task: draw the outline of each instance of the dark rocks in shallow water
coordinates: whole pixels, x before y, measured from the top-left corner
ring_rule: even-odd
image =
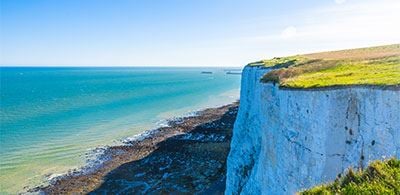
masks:
[[[198,115],[178,119],[169,123],[171,127],[162,127],[153,131],[146,137],[141,140],[131,140],[127,145],[110,147],[105,152],[107,156],[113,156],[110,160],[105,162],[97,171],[66,176],[54,182],[54,184],[40,189],[41,191],[49,194],[72,193],[111,194],[131,194],[190,193],[206,192],[223,193],[224,181],[226,170],[226,161],[229,151],[232,131],[238,108],[238,102],[218,108],[207,109],[198,113]]]

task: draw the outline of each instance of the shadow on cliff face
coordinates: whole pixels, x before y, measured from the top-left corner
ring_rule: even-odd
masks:
[[[97,189],[93,190],[90,194],[151,194],[176,193],[180,194],[184,193],[191,194],[197,192],[216,194],[223,194],[225,188],[226,162],[230,147],[233,126],[237,112],[237,107],[231,107],[222,117],[216,120],[199,125],[195,127],[190,131],[184,134],[171,137],[161,142],[157,145],[157,149],[142,159],[126,163],[113,170],[104,177],[103,182]]]

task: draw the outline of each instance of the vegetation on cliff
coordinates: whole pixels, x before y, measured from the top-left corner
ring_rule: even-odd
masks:
[[[295,88],[312,88],[338,86],[357,85],[397,86],[400,85],[400,44],[392,45],[357,49],[318,53],[277,58],[250,63],[249,66],[261,66],[274,69],[263,76],[262,82],[270,82],[279,83],[280,87]]]
[[[318,194],[327,194],[325,195],[334,194],[400,194],[400,160],[393,158],[385,161],[375,161],[370,164],[365,170],[361,171],[354,171],[350,169],[345,176],[337,179],[332,183],[315,187],[299,193],[303,195]]]

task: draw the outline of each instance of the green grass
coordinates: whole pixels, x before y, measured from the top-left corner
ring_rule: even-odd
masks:
[[[298,194],[305,195],[311,195],[318,194],[322,195],[339,194],[400,194],[400,160],[394,158],[384,161],[375,161],[370,164],[365,170],[361,171],[354,171],[351,169],[347,172],[345,176],[337,179],[332,183],[318,186],[312,188],[301,192]]]
[[[287,67],[291,66],[295,64],[299,64],[307,60],[307,58],[302,56],[298,56],[281,57],[277,57],[267,60],[263,60],[255,62],[250,63],[247,65],[252,66],[257,66],[272,67],[276,67],[274,68],[281,67]]]
[[[275,68],[261,78],[261,82],[270,82],[279,83],[279,86],[290,88],[313,88],[337,86],[360,85],[395,86],[400,85],[400,44],[394,45],[378,47],[339,51],[314,54],[292,56],[281,58],[274,58],[270,60],[265,60],[249,64],[249,66],[261,66]]]

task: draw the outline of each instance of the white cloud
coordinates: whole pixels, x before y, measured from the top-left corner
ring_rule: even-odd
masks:
[[[284,39],[289,39],[296,36],[297,35],[297,31],[296,27],[292,26],[288,26],[290,27],[286,27],[281,33],[281,37]]]
[[[335,3],[338,4],[342,4],[346,2],[346,0],[335,0]]]
[[[296,20],[281,21],[283,24],[279,26],[268,26],[268,29],[281,28],[294,23],[296,26],[288,26],[281,32],[275,32],[275,34],[265,33],[243,39],[241,45],[253,45],[253,53],[258,52],[259,58],[281,56],[329,50],[372,46],[388,44],[400,43],[400,26],[397,24],[400,17],[400,1],[396,0],[384,0],[380,1],[359,1],[347,2],[345,6],[339,6],[321,7],[317,9],[310,10],[306,10],[301,14],[288,17]]]

